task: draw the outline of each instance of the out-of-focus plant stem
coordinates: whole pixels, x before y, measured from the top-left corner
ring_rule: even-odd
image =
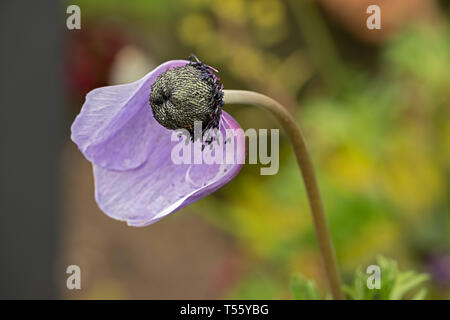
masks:
[[[286,132],[292,144],[300,170],[302,174],[313,218],[315,228],[330,288],[334,299],[343,299],[343,294],[341,288],[341,284],[333,246],[323,206],[313,165],[302,133],[290,113],[278,102],[262,94],[250,91],[236,90],[224,90],[224,98],[225,104],[245,104],[259,106],[271,112],[280,123]]]
[[[288,4],[299,26],[299,30],[305,41],[313,61],[320,75],[328,87],[332,89],[342,81],[345,71],[341,60],[329,31],[322,17],[317,4],[313,1],[307,0],[297,1],[289,0]]]

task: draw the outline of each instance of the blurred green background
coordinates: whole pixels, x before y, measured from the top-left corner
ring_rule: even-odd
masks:
[[[290,109],[303,129],[313,157],[344,282],[350,284],[357,267],[367,268],[379,254],[395,259],[401,268],[430,274],[427,299],[450,299],[450,217],[449,213],[450,123],[450,53],[449,2],[425,0],[352,1],[236,0],[175,0],[89,1],[76,1],[81,9],[81,30],[65,32],[65,62],[70,112],[73,118],[79,111],[86,93],[98,86],[135,81],[163,61],[186,58],[192,53],[218,70],[225,88],[254,90],[273,97]],[[103,215],[95,205],[90,167],[68,139],[64,154],[66,190],[64,196],[67,212],[64,227],[65,242],[62,263],[76,263],[87,273],[87,283],[79,293],[60,289],[65,298],[178,298],[291,299],[289,284],[292,275],[298,274],[316,281],[322,293],[326,286],[303,183],[287,138],[280,135],[280,172],[273,176],[259,176],[259,165],[246,165],[238,176],[222,189],[154,225],[139,229],[128,227]],[[227,106],[226,110],[245,128],[277,128],[272,118],[259,109],[245,106]],[[372,3],[381,7],[381,30],[368,30],[366,9]]]

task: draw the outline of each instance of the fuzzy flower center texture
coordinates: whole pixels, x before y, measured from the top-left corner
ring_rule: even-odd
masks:
[[[152,109],[154,117],[161,125],[168,129],[174,130],[179,129],[185,129],[194,137],[194,123],[199,120],[202,124],[202,131],[203,133],[209,129],[218,129],[223,105],[223,86],[220,82],[220,80],[215,74],[212,68],[199,61],[195,56],[191,56],[188,64],[170,69],[160,75],[152,85],[150,95],[150,105]]]

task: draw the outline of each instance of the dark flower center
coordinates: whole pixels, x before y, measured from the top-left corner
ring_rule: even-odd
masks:
[[[158,77],[151,87],[150,98],[150,103],[155,119],[164,127],[172,130],[179,129],[186,129],[193,138],[195,121],[200,121],[202,125],[202,133],[211,128],[218,128],[223,104],[223,87],[219,79],[211,68],[198,60],[195,56],[191,55],[189,58],[190,62],[184,66],[176,67],[165,72]]]

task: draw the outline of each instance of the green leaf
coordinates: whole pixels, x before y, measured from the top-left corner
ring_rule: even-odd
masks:
[[[427,274],[417,274],[413,271],[408,272],[403,273],[405,274],[400,274],[397,280],[396,286],[394,288],[391,293],[391,300],[396,300],[404,298],[408,293],[422,284],[430,278]]]
[[[416,294],[411,297],[411,300],[424,300],[426,295],[428,291],[426,288],[423,288],[419,290]]]
[[[356,270],[352,286],[344,286],[344,291],[349,299],[356,300],[381,300],[424,299],[427,293],[426,288],[421,287],[430,277],[426,274],[420,274],[414,271],[399,271],[397,262],[391,259],[386,258],[382,256],[377,256],[376,263],[380,269],[380,289],[370,289],[366,283],[370,275],[362,271],[362,267]]]
[[[321,299],[320,295],[317,290],[316,286],[313,280],[308,280],[299,275],[291,277],[290,287],[292,296],[296,300],[317,300]]]

